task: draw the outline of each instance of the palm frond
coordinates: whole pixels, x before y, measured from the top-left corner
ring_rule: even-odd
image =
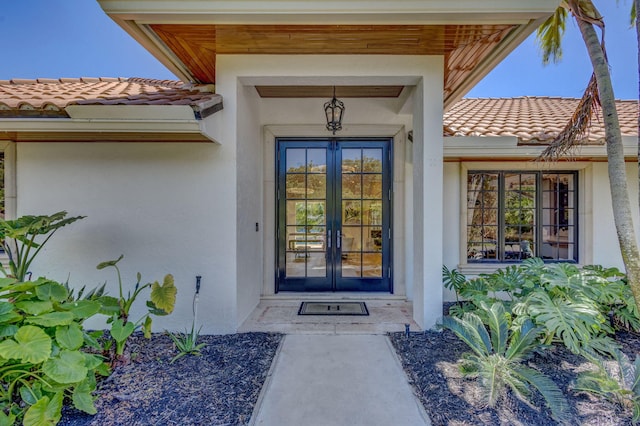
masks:
[[[640,395],[640,355],[636,355],[636,358],[634,362],[634,379],[632,384],[631,389],[636,395]]]
[[[483,308],[486,312],[488,321],[488,324],[491,334],[490,336],[494,352],[501,355],[504,354],[506,348],[508,336],[509,326],[506,316],[506,313],[503,304],[498,302],[492,305],[491,308],[487,308],[483,303]]]
[[[549,408],[554,419],[563,424],[568,421],[569,406],[562,392],[554,382],[544,375],[533,369],[523,365],[514,366],[514,371],[518,373],[523,379],[534,387],[544,398]]]
[[[610,356],[615,356],[615,352],[620,349],[620,345],[613,339],[605,335],[598,336],[592,337],[582,342],[582,348],[588,347],[588,348],[596,353],[603,355]]]
[[[512,335],[505,357],[511,361],[518,361],[525,358],[529,354],[538,346],[538,337],[542,329],[535,327],[530,319],[526,319],[519,329]]]
[[[488,356],[493,352],[489,335],[484,325],[478,316],[472,313],[465,313],[462,319],[451,317],[443,317],[442,326],[450,330],[470,347],[474,352],[480,356]]]
[[[558,7],[555,11],[537,30],[536,39],[542,52],[542,59],[544,64],[548,64],[551,60],[555,63],[561,59],[562,55],[561,43],[564,34],[567,17],[568,14],[566,9],[562,7]]]
[[[586,89],[575,111],[562,131],[554,138],[540,155],[537,159],[542,160],[555,161],[564,156],[571,154],[572,150],[584,140],[588,134],[592,118],[600,109],[600,102],[595,74],[592,75]]]
[[[504,393],[505,384],[504,379],[505,366],[504,363],[504,358],[499,355],[494,354],[479,361],[478,369],[479,384],[486,390],[486,399],[487,403],[490,407],[494,407],[500,398]]]

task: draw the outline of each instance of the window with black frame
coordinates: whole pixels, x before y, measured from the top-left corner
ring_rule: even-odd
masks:
[[[467,262],[518,262],[531,257],[539,257],[547,261],[557,261],[578,262],[577,243],[578,234],[577,223],[577,172],[565,171],[534,172],[530,171],[469,171],[467,177]]]

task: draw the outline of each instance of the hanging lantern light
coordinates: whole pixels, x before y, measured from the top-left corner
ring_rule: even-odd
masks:
[[[342,129],[342,120],[345,109],[344,103],[336,98],[335,93],[335,85],[333,88],[333,96],[332,100],[325,103],[324,108],[327,124],[326,126],[327,130],[332,131],[334,135],[338,131]]]

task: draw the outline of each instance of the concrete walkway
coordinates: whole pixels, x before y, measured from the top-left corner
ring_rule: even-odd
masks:
[[[431,425],[412,389],[387,337],[382,335],[317,335],[286,335],[280,349],[252,417],[252,424],[266,426],[358,426],[412,426]]]

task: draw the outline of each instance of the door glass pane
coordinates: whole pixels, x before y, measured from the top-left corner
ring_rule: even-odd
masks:
[[[307,263],[307,277],[322,277],[326,276],[326,257],[325,253],[313,252],[308,254]]]
[[[342,173],[360,173],[362,170],[362,149],[342,149]]]
[[[374,149],[363,149],[363,172],[369,172],[382,173],[382,166],[383,150],[379,148]]]
[[[327,195],[326,156],[327,150],[323,148],[290,148],[286,150],[285,200],[284,204],[285,228],[285,276],[292,278],[302,278],[312,276],[319,277],[326,276],[326,220]]]
[[[361,183],[362,175],[358,174],[342,174],[342,199],[360,199],[362,195],[361,187]]]
[[[307,198],[312,199],[326,199],[326,188],[327,182],[325,174],[308,174],[307,177]],[[292,176],[298,176],[296,175],[289,175]]]
[[[363,194],[363,198],[370,199],[378,199],[382,198],[382,174],[367,174],[362,177]]]
[[[287,174],[286,179],[286,197],[290,199],[293,198],[305,198],[305,174]]]
[[[306,215],[306,200],[286,200],[286,225],[305,225],[307,220]]]
[[[303,148],[288,148],[286,151],[286,170],[288,173],[297,172],[305,172],[305,166],[306,150]]]
[[[365,277],[382,277],[382,253],[363,253],[362,258],[362,275]]]
[[[382,201],[363,201],[362,216],[362,223],[365,225],[378,225],[378,226],[382,224]]]
[[[307,173],[326,173],[326,149],[307,149]]]
[[[287,277],[293,277],[291,278],[300,277],[305,277],[305,270],[306,265],[305,260],[304,253],[296,253],[286,252],[286,268],[285,272]]]
[[[361,235],[362,228],[358,226],[344,226],[342,234],[342,252],[361,251],[362,248]]]
[[[307,212],[306,223],[307,227],[311,227],[317,225],[325,225],[326,222],[325,217],[325,201],[307,201]]]
[[[343,214],[342,217],[342,221],[343,225],[360,225],[362,221],[361,200],[351,200],[342,202],[343,207],[342,210]]]
[[[342,255],[342,277],[362,277],[361,258],[361,253],[347,253]]]
[[[382,251],[382,228],[378,226],[374,227],[363,227],[363,236],[364,250],[377,252]]]

